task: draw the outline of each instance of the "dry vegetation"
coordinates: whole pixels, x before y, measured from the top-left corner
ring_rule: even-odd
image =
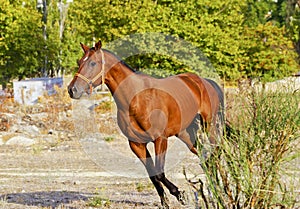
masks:
[[[202,183],[196,190],[199,194],[199,205],[203,208],[299,208],[300,195],[299,186],[299,176],[300,168],[299,163],[300,149],[299,145],[300,137],[300,94],[299,90],[288,92],[284,88],[280,91],[267,91],[263,89],[258,91],[256,85],[250,86],[250,85],[245,88],[236,89],[236,93],[231,93],[227,94],[227,117],[230,121],[231,129],[231,133],[222,138],[209,159],[200,158],[206,177],[208,183],[204,188]],[[210,190],[210,195],[205,195],[205,189]]]

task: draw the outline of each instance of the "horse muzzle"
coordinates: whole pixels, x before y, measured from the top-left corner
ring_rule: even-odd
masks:
[[[81,95],[82,97],[82,92],[78,91],[78,90],[75,85],[70,85],[68,86],[68,90],[69,96],[73,99],[80,99]]]

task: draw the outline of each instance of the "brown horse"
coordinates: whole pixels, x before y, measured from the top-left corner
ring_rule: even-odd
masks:
[[[160,197],[163,208],[169,208],[162,184],[166,186],[172,195],[173,195],[184,205],[184,195],[178,188],[165,177],[164,170],[165,159],[168,141],[168,137],[172,136],[176,136],[183,141],[194,154],[199,155],[195,146],[197,139],[196,133],[198,126],[196,123],[199,118],[201,119],[202,128],[207,132],[211,143],[215,144],[218,136],[221,134],[219,121],[223,121],[223,93],[219,86],[211,80],[202,78],[192,73],[186,73],[177,75],[162,79],[155,78],[136,72],[125,63],[110,52],[101,48],[102,46],[100,40],[94,47],[90,48],[82,44],[81,45],[85,55],[79,61],[79,69],[68,87],[68,91],[71,98],[78,99],[84,94],[88,95],[92,93],[93,88],[101,84],[105,83],[112,94],[117,105],[117,116],[118,124],[121,130],[128,139],[129,143],[131,149],[144,165]],[[155,152],[155,163],[154,163],[146,146],[148,142],[154,142]]]

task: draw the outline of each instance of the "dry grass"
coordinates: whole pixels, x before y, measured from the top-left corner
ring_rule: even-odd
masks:
[[[218,145],[208,159],[200,157],[201,164],[206,176],[207,184],[202,183],[197,190],[199,194],[200,203],[201,207],[208,208],[294,208],[299,202],[299,190],[288,181],[295,179],[295,174],[290,175],[287,171],[293,169],[291,164],[292,160],[299,159],[300,151],[299,146],[293,146],[300,141],[300,110],[299,106],[300,102],[300,92],[277,92],[257,91],[249,86],[246,90],[241,90],[237,93],[230,96],[231,101],[233,101],[227,110],[227,114],[231,120],[232,130],[231,135],[223,137]],[[209,194],[205,194],[205,190],[209,190]]]

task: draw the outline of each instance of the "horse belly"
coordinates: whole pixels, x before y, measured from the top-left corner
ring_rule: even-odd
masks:
[[[192,121],[197,113],[198,109],[198,104],[194,95],[184,82],[177,79],[177,82],[167,82],[168,85],[156,85],[160,87],[146,89],[138,93],[133,97],[127,110],[125,110],[118,112],[118,120],[119,126],[122,131],[128,138],[136,140],[140,142],[147,142],[152,141],[161,136],[167,137],[178,134],[183,130],[187,128]]]
[[[139,136],[147,138],[149,140],[154,140],[159,137],[166,136],[166,131],[168,128],[170,122],[170,118],[169,105],[175,105],[170,96],[164,92],[157,89],[150,88],[143,91],[136,95],[131,102],[129,114],[130,114],[130,121],[131,127],[134,133]]]
[[[135,97],[132,101],[131,110],[130,108],[131,123],[134,128],[135,132],[139,135],[144,131],[142,135],[146,135],[153,140],[161,136],[166,137],[172,136],[177,134],[183,130],[191,123],[198,111],[198,106],[193,94],[188,90],[186,85],[179,85],[181,91],[176,90],[176,88],[168,89],[160,87],[159,89],[157,88],[148,89],[142,92]]]

